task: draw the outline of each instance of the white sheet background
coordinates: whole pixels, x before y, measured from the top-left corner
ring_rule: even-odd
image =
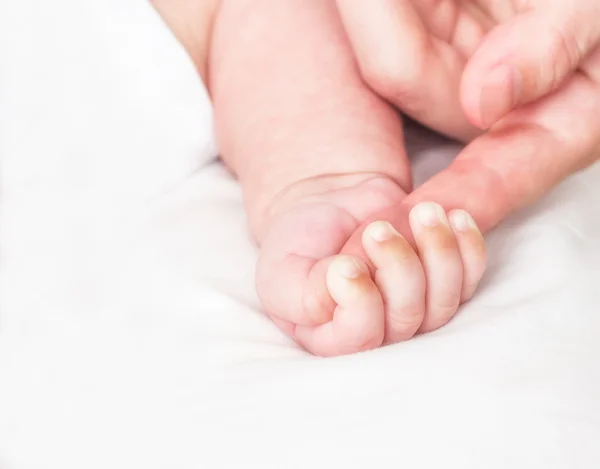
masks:
[[[489,236],[490,270],[479,294],[446,329],[414,341],[362,355],[329,360],[311,358],[299,350],[260,314],[251,281],[256,251],[246,233],[239,188],[216,162],[208,98],[185,54],[148,4],[141,0],[70,1],[0,0],[0,465],[1,469],[190,468],[400,467],[413,468],[600,468],[600,263],[599,166],[571,178],[537,206],[514,217]],[[416,131],[410,142],[420,180],[448,161],[457,148]]]

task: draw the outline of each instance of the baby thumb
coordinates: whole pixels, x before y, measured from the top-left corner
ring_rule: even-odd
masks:
[[[600,2],[588,2],[588,7],[572,6],[581,2],[561,2],[556,8],[547,6],[542,10],[530,10],[494,28],[484,39],[466,65],[461,81],[461,102],[464,110],[471,123],[483,129],[489,128],[514,108],[540,98],[560,87],[578,67],[580,63],[597,44],[600,39]]]

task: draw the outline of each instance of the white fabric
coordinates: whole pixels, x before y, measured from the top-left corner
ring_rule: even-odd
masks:
[[[361,355],[325,360],[308,357],[261,315],[252,285],[255,250],[248,236],[238,186],[214,159],[215,151],[208,98],[184,52],[148,4],[140,0],[68,1],[0,1],[0,266],[0,465],[1,469],[192,468],[364,468],[379,467],[488,469],[503,468],[600,468],[600,263],[599,166],[573,177],[535,207],[512,218],[488,237],[491,267],[479,294],[446,329],[410,342]],[[453,146],[416,133],[411,144],[419,177],[424,178],[457,151]]]

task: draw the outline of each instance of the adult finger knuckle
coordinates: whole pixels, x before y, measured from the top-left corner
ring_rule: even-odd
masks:
[[[543,71],[541,79],[548,82],[550,89],[555,89],[559,87],[567,75],[578,66],[584,56],[584,46],[572,29],[562,25],[553,27],[549,36],[551,38],[548,47],[549,66]]]
[[[422,75],[420,71],[422,68],[418,60],[405,60],[399,50],[398,54],[393,54],[388,51],[376,52],[368,56],[360,65],[361,74],[364,80],[374,91],[397,104],[414,103],[419,100]]]

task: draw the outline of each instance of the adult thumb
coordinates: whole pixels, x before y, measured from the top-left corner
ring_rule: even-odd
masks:
[[[471,123],[483,129],[489,128],[514,108],[536,100],[559,88],[571,75],[600,40],[600,1],[570,2],[562,1],[557,5],[534,9],[520,14],[490,31],[467,63],[461,81],[461,104]]]

